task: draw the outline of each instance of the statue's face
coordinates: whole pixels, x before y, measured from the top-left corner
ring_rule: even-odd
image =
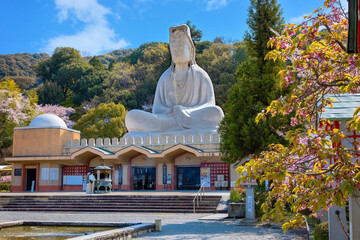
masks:
[[[187,37],[183,31],[181,30],[175,30],[175,31],[171,33],[170,44],[170,50],[173,62],[176,64],[178,63],[179,64],[184,63],[182,64],[188,63],[191,59],[191,45]]]

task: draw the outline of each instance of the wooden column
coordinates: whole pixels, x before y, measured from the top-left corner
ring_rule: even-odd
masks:
[[[26,164],[22,163],[22,168],[21,183],[21,189],[22,191],[26,191],[26,172],[25,165]]]
[[[39,178],[40,168],[40,163],[39,161],[36,165],[36,182],[34,191],[38,191],[39,187],[39,182],[40,176]]]
[[[133,178],[131,168],[131,163],[132,159],[129,159],[128,162],[128,190],[133,190]]]
[[[176,171],[175,166],[175,156],[172,160],[171,173],[172,174],[171,179],[171,190],[176,190],[176,186],[175,181],[176,180],[175,173],[175,169]]]

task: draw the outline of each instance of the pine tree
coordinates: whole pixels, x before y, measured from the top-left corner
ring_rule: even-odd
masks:
[[[245,39],[248,53],[251,57],[241,64],[237,72],[237,82],[232,88],[227,101],[224,106],[225,116],[220,125],[219,130],[222,136],[220,147],[222,154],[222,160],[229,163],[233,163],[245,158],[251,154],[257,154],[266,149],[270,143],[284,142],[286,141],[276,133],[280,131],[286,119],[274,118],[269,121],[263,122],[256,124],[255,119],[258,113],[262,111],[273,100],[280,96],[281,92],[277,86],[278,72],[283,67],[283,63],[265,60],[265,56],[270,50],[267,46],[268,40],[275,35],[271,29],[281,32],[283,23],[282,12],[277,0],[251,0],[251,4],[249,10],[249,16],[247,22],[249,29],[245,35]]]

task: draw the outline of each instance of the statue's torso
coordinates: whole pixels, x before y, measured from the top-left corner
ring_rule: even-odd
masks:
[[[157,86],[153,108],[153,113],[158,114],[164,113],[166,109],[178,105],[186,107],[191,107],[204,104],[209,105],[215,105],[215,100],[214,93],[211,81],[209,77],[203,69],[196,65],[192,65],[188,71],[176,72],[171,68],[164,72],[159,81]]]

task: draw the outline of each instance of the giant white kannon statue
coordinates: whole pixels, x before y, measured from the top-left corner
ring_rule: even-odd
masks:
[[[129,132],[126,136],[144,136],[159,135],[182,134],[195,134],[216,133],[218,126],[224,115],[222,109],[215,105],[215,97],[212,83],[207,73],[195,63],[195,48],[191,38],[189,27],[184,24],[171,27],[169,30],[170,34],[170,50],[172,58],[172,65],[163,73],[158,82],[156,90],[152,113],[139,110],[132,110],[126,115],[125,122],[127,128]]]

